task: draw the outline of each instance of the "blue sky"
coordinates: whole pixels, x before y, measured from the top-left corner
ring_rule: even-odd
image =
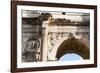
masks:
[[[60,61],[72,61],[77,60],[81,60],[81,57],[78,55],[73,53],[71,54],[66,54],[62,56],[59,60]]]

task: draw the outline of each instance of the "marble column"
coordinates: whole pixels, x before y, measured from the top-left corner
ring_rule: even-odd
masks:
[[[47,51],[48,53],[47,46],[47,41],[48,29],[48,21],[44,21],[43,24],[42,29],[43,27],[42,31],[43,35],[42,33],[43,38],[43,42],[42,45],[43,43],[42,48],[42,61],[47,61]]]

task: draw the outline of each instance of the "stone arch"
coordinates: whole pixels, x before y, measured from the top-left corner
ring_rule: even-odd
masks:
[[[63,37],[61,40],[57,41],[53,48],[52,49],[50,54],[49,54],[53,59],[54,61],[56,58],[56,54],[60,44],[67,39],[69,38],[67,37]]]
[[[71,37],[73,38],[69,38],[63,41],[59,46],[57,50],[55,58],[56,57],[59,61],[60,57],[62,57],[64,54],[69,53],[74,53],[79,55],[84,59],[89,59],[90,57],[89,49],[87,45],[80,40],[75,38],[76,37]]]

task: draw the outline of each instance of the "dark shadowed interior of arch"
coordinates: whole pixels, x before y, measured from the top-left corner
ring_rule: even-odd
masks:
[[[72,38],[67,39],[64,41],[62,43],[58,48],[57,52],[56,57],[58,60],[64,55],[68,53],[70,54],[73,53],[79,55],[85,60],[86,59],[90,59],[90,54],[88,46],[87,46],[83,43],[81,42],[83,41],[79,41],[81,40],[74,38],[76,37],[72,37]]]

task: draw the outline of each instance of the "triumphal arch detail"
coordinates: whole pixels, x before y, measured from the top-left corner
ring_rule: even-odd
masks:
[[[23,47],[23,61],[59,61],[60,58],[65,54],[70,53],[74,53],[79,55],[83,58],[81,59],[90,59],[90,43],[89,45],[90,37],[90,29],[89,25],[90,25],[89,21],[90,17],[88,13],[78,13],[80,14],[74,13],[56,12],[47,12],[49,13],[41,12],[31,12],[29,18],[27,15],[26,17],[23,15],[23,29],[22,28],[23,36],[23,43],[21,44],[25,45]],[[29,59],[28,60],[29,56],[34,59]],[[28,23],[26,24],[30,24],[28,25],[24,25],[24,24]],[[32,48],[28,50],[27,50],[28,48]],[[22,13],[25,14],[25,11]],[[27,14],[27,11],[26,12]],[[32,16],[33,15],[35,16]],[[33,48],[35,49],[32,49]]]
[[[48,23],[50,25],[48,26],[46,25],[47,23],[48,22],[44,22],[44,26],[45,24],[46,26],[43,27],[45,28],[44,30],[45,34],[43,34],[44,38],[45,38],[44,41],[44,45],[45,43],[44,51],[45,53],[43,54],[45,54],[44,56],[48,55],[47,56],[46,58],[44,57],[43,61],[44,60],[59,60],[60,57],[67,53],[74,53],[79,55],[84,59],[89,59],[89,27],[87,26],[53,26]],[[47,54],[46,52],[45,48],[46,49],[47,47]],[[47,45],[46,47],[45,44],[46,46]]]

